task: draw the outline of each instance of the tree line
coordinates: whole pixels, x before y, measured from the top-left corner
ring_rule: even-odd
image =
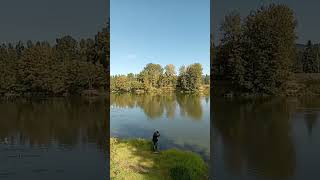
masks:
[[[306,45],[297,45],[296,57],[296,61],[293,69],[295,73],[320,73],[320,44],[313,44],[311,40],[309,40]]]
[[[55,43],[51,44],[46,41],[35,41],[19,42],[15,44],[9,43],[0,45],[0,94],[14,94],[18,95],[31,94],[58,95],[69,94],[76,94],[88,89],[100,89],[104,90],[108,86],[109,70],[109,43],[110,37],[108,27],[99,32],[93,38],[81,39],[78,41],[70,36],[66,36],[56,39]]]
[[[297,23],[292,9],[285,5],[281,4],[273,4],[259,8],[244,18],[242,18],[239,13],[235,11],[227,15],[221,25],[220,29],[222,36],[219,44],[216,48],[213,42],[211,43],[212,61],[213,64],[212,69],[214,78],[231,82],[233,89],[238,92],[253,93],[277,94],[283,91],[293,72],[293,67],[296,56],[296,43],[295,45],[296,36],[295,31]]]
[[[202,85],[210,85],[210,79],[209,75],[203,75],[202,68],[201,64],[197,63],[192,64],[188,66],[182,66],[179,68],[179,72],[178,76],[174,65],[172,64],[166,65],[164,68],[159,64],[150,63],[145,66],[143,70],[137,74],[130,73],[126,75],[115,75],[111,76],[110,83],[110,88],[112,92],[130,92],[141,91],[148,92],[155,91],[159,89],[169,89],[174,90],[178,89],[182,91],[199,91],[202,89]]]

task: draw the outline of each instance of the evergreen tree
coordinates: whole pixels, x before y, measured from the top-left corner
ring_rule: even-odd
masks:
[[[303,62],[303,72],[308,73],[314,73],[318,72],[318,65],[317,58],[316,54],[317,54],[314,47],[313,46],[312,42],[309,40],[307,43],[305,50],[304,49],[302,64]]]

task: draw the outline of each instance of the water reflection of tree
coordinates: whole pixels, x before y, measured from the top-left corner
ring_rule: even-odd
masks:
[[[106,100],[104,99],[91,100],[77,99],[51,99],[47,100],[42,100],[22,101],[18,100],[14,102],[0,102],[0,114],[1,118],[0,125],[0,139],[8,138],[12,143],[17,142],[21,144],[29,143],[32,145],[50,145],[55,142],[59,145],[73,146],[80,143],[96,143],[100,149],[105,149],[107,146],[106,142],[109,132],[109,128],[108,113],[106,107]]]
[[[201,101],[201,97],[197,95],[168,94],[164,95],[158,95],[146,94],[142,95],[124,94],[111,94],[111,106],[122,108],[127,108],[140,107],[144,111],[145,115],[152,119],[161,118],[164,114],[169,119],[174,119],[176,111],[177,106],[179,106],[180,112],[183,115],[189,117],[193,119],[200,120],[202,117],[203,113]]]
[[[200,96],[192,94],[188,95],[178,95],[177,97],[177,101],[179,105],[181,115],[185,115],[192,118],[196,120],[201,120],[203,111],[202,108],[200,97]]]
[[[319,117],[320,109],[320,100],[316,98],[302,98],[304,99],[300,99],[301,106],[303,107],[305,124],[308,131],[308,135],[312,137],[312,133],[313,129],[316,125]]]
[[[315,126],[317,121],[318,115],[316,113],[312,112],[308,113],[306,113],[304,119],[305,119],[305,123],[308,131],[308,135],[311,136],[312,136],[313,127]]]
[[[284,178],[292,176],[294,173],[296,160],[295,159],[295,151],[292,138],[290,137],[291,131],[290,123],[289,121],[292,108],[286,100],[278,99],[271,100],[239,101],[233,101],[217,100],[212,104],[213,108],[213,125],[215,129],[214,132],[221,138],[223,145],[224,159],[229,169],[235,174],[241,174],[243,169],[252,170],[265,177],[272,178],[277,177]]]
[[[132,108],[136,106],[137,98],[137,96],[129,93],[124,93],[126,94],[111,94],[110,97],[110,104],[111,106],[115,106],[121,108]]]
[[[142,95],[144,96],[140,96],[137,100],[137,105],[142,108],[145,114],[151,119],[160,118],[164,112],[164,105],[163,96],[157,95],[148,96],[150,95]]]
[[[176,96],[172,95],[168,96],[163,96],[164,100],[163,98],[164,109],[165,107],[166,117],[169,119],[173,119],[175,115],[177,103],[176,102]]]

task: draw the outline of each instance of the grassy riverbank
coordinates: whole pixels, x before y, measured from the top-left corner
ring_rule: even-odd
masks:
[[[140,139],[125,139],[110,138],[110,171],[111,179],[129,179],[133,180],[148,179],[173,179],[171,180],[180,179],[191,179],[197,180],[206,179],[208,175],[208,168],[204,161],[197,155],[191,152],[173,149],[162,151],[158,154],[153,153],[151,141]]]

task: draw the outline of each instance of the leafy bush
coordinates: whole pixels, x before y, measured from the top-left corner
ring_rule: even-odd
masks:
[[[172,179],[173,180],[191,180],[190,172],[189,172],[188,168],[187,168],[183,166],[176,166],[174,167],[169,170],[170,172],[170,176]]]

